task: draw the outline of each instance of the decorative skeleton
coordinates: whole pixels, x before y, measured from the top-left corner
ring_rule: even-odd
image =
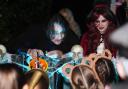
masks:
[[[11,61],[11,54],[7,53],[6,47],[4,45],[0,44],[0,63],[10,63]]]
[[[74,54],[72,56],[74,60],[77,60],[82,58],[83,56],[83,48],[79,45],[75,45],[71,48],[71,52]]]

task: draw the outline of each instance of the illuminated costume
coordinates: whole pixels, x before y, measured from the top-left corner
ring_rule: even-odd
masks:
[[[55,60],[52,58],[46,57],[50,55],[47,55],[50,51],[59,50],[63,52],[64,54],[70,51],[71,47],[75,44],[79,44],[79,38],[69,29],[68,25],[65,20],[61,16],[57,14],[58,15],[53,16],[48,23],[48,26],[45,26],[41,24],[34,25],[36,24],[30,26],[26,32],[20,36],[14,39],[13,40],[13,41],[8,44],[8,48],[10,53],[16,53],[19,48],[26,51],[22,51],[25,52],[29,50],[27,49],[39,49],[43,51],[46,55],[44,56],[46,60],[49,64],[49,68],[52,67],[54,68],[50,71],[56,70],[56,67],[60,66],[65,63],[63,62],[59,63],[58,66],[57,65],[58,61],[55,61],[58,58],[55,58]],[[59,83],[54,80],[52,81],[53,85],[52,89],[62,89],[62,83]],[[55,36],[59,36],[59,37],[63,36],[64,34],[64,39],[62,39],[62,42],[61,41],[59,45],[57,45],[54,43],[52,42],[56,41],[57,44],[61,40],[57,40],[53,39],[57,37]],[[58,78],[60,82],[61,80],[63,83],[63,78],[60,73],[60,75],[55,75],[55,78]],[[55,29],[55,27],[63,29],[61,34],[61,31],[54,31]],[[59,61],[60,59],[58,57]],[[55,54],[54,56],[56,56]],[[54,84],[55,83],[57,84]],[[59,88],[56,88],[57,87]]]

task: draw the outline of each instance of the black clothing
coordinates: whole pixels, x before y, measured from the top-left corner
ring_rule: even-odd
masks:
[[[29,48],[33,49],[32,48],[40,49],[45,52],[46,51],[58,50],[56,49],[63,51],[63,53],[66,53],[70,51],[71,47],[75,44],[79,44],[79,40],[75,34],[70,30],[68,29],[66,33],[66,36],[63,42],[61,43],[63,44],[57,45],[56,45],[50,41],[51,40],[47,38],[46,34],[46,30],[47,30],[45,26],[41,24],[37,24],[39,25],[31,25],[26,32],[18,37],[15,38],[10,41],[9,42],[7,46],[8,52],[12,53],[16,53],[19,48],[25,50],[29,49]]]

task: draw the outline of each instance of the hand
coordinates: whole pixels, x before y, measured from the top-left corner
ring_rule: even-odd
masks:
[[[51,51],[47,53],[49,57],[50,56],[58,58],[61,58],[63,56],[63,52],[59,50],[54,50],[52,51]]]
[[[39,49],[28,49],[27,53],[31,55],[33,59],[37,59],[36,58],[44,55],[43,51]]]
[[[125,80],[126,78],[125,69],[124,71],[123,63],[120,61],[118,61],[116,65],[117,67],[117,71],[119,75],[121,78],[121,79]]]

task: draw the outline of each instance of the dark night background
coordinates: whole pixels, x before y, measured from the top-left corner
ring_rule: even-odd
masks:
[[[20,35],[27,31],[27,27],[32,24],[44,23],[44,24],[48,22],[49,18],[54,14],[56,13],[61,9],[66,7],[72,10],[73,13],[76,21],[77,21],[80,26],[82,33],[85,32],[86,26],[85,28],[85,23],[86,17],[90,11],[93,7],[94,3],[94,1],[109,1],[107,0],[0,0],[0,43],[5,45],[9,42],[11,42],[11,40],[16,38]]]
[[[28,29],[26,29],[30,24],[39,23],[46,23],[50,17],[51,16],[59,11],[61,8],[66,7],[70,8],[72,10],[76,20],[78,22],[82,29],[84,28],[84,20],[86,16],[92,7],[93,3],[94,0],[0,0],[0,43],[5,44],[9,41],[9,40],[14,39],[18,36],[23,33]]]

